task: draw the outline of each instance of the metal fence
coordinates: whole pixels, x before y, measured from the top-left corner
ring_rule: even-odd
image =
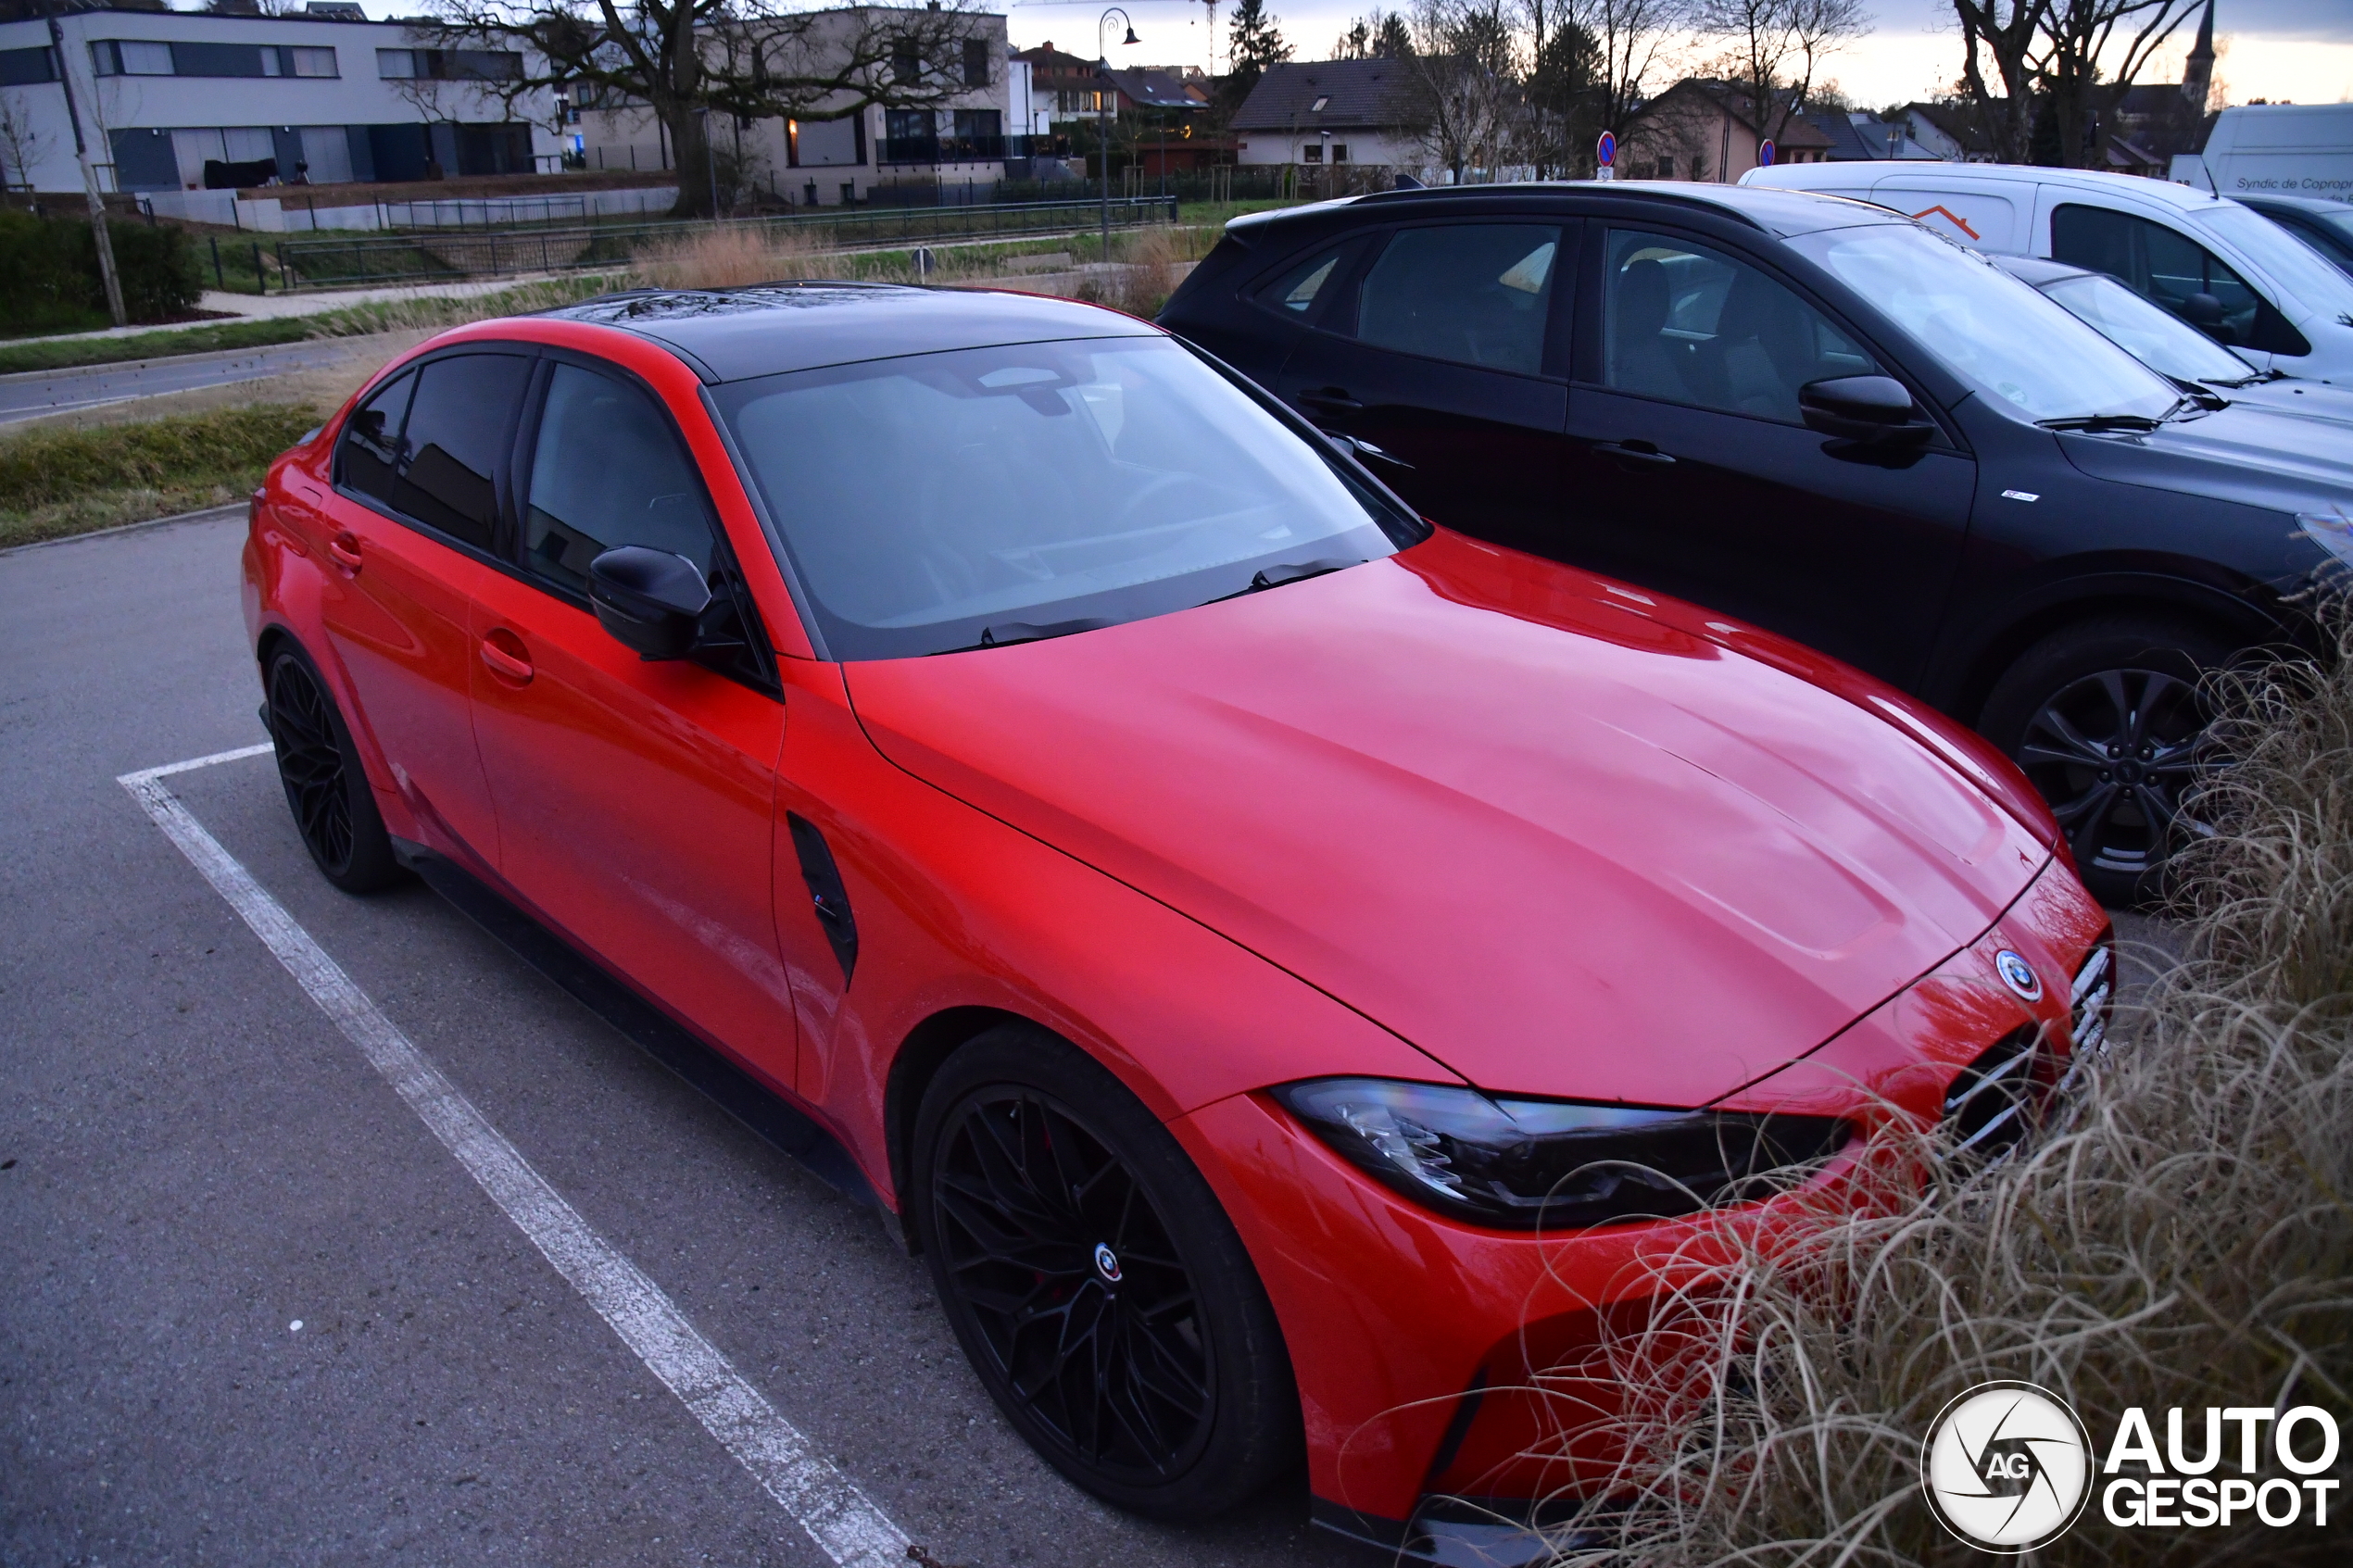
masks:
[[[1104,205],[1099,199],[916,207],[831,208],[786,217],[705,222],[610,223],[452,232],[447,233],[288,239],[258,254],[271,269],[272,292],[376,282],[416,282],[624,267],[640,254],[707,232],[774,233],[814,250],[888,249],[893,245],[1076,232],[1093,228],[1102,220]],[[1109,202],[1110,224],[1124,229],[1177,220],[1178,202],[1171,196],[1113,196]]]

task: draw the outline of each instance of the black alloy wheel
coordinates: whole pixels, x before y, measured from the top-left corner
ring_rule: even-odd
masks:
[[[2005,679],[1987,707],[1987,733],[2010,754],[2052,808],[2088,887],[2107,904],[2128,905],[2158,894],[2167,859],[2186,838],[2207,831],[2189,807],[2196,779],[2214,760],[2207,742],[2213,714],[2201,683],[2204,672],[2226,662],[2229,651],[2193,629],[2110,624],[2061,634],[2030,651]]]
[[[1072,1480],[1122,1506],[1168,1517],[1198,1517],[1239,1503],[1296,1453],[1299,1410],[1277,1326],[1247,1256],[1200,1175],[1159,1123],[1098,1064],[1044,1032],[1015,1025],[995,1031],[950,1059],[925,1100],[917,1144],[918,1226],[941,1298],[966,1353],[998,1403],[1031,1445]]]
[[[283,787],[303,843],[325,878],[346,892],[365,893],[390,884],[402,875],[344,721],[308,659],[288,647],[273,655],[268,671],[266,712]]]

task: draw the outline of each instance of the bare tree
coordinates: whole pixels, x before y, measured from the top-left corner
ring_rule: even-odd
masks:
[[[6,166],[0,176],[7,187],[32,188],[34,167],[46,154],[55,140],[38,128],[38,122],[19,93],[0,92],[0,159]]]
[[[410,24],[425,40],[445,50],[506,50],[519,56],[515,68],[478,73],[469,85],[513,104],[547,90],[594,86],[607,97],[645,102],[668,132],[680,172],[676,216],[709,216],[714,177],[704,126],[715,116],[824,121],[861,116],[869,108],[937,108],[965,91],[964,45],[978,33],[958,0],[948,0],[937,9],[863,7],[824,11],[786,10],[786,0],[432,0],[433,19]]]
[[[2019,163],[2029,161],[2035,100],[2040,74],[2037,45],[2051,0],[1952,0],[1964,35],[1964,64],[1960,85],[1971,116],[1997,162]],[[1985,68],[1990,61],[1997,81],[1989,81]]]
[[[1680,45],[1691,18],[1691,0],[1563,0],[1563,17],[1591,37],[1596,58],[1595,77],[1592,92],[1592,117],[1598,129],[1622,133],[1630,126],[1636,111],[1680,62]]]
[[[1698,31],[1718,41],[1723,51],[1718,73],[1733,85],[1744,115],[1761,140],[1780,138],[1790,122],[1806,107],[1815,77],[1824,57],[1869,31],[1870,23],[1862,0],[1701,0],[1694,19]]]
[[[1501,0],[1416,0],[1407,22],[1413,48],[1404,59],[1409,84],[1410,126],[1430,163],[1449,169],[1457,183],[1473,170],[1492,170],[1504,162],[1516,139],[1522,109],[1518,38]]]
[[[1538,179],[1554,178],[1575,169],[1591,168],[1592,144],[1600,127],[1596,99],[1601,72],[1600,50],[1592,35],[1565,14],[1564,0],[1522,0],[1529,36],[1527,47],[1529,67],[1525,86],[1524,161],[1533,166]]]
[[[2104,150],[2101,138],[2094,132],[2179,26],[2203,7],[2203,0],[2049,0],[2042,22],[2044,53],[2040,67],[2041,83],[2057,132],[2061,162],[2068,167],[2095,167]]]

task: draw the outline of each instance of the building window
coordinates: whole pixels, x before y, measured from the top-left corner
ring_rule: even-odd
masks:
[[[0,85],[28,85],[57,81],[54,56],[46,46],[0,50]]]
[[[922,70],[922,60],[918,54],[911,50],[895,53],[893,56],[893,80],[901,83],[912,83],[920,81]]]
[[[1331,158],[1334,163],[1348,161],[1349,157],[1347,144],[1335,143],[1331,147]]]
[[[963,83],[969,88],[985,88],[990,84],[990,48],[987,40],[968,37],[963,44]]]
[[[1302,153],[1302,161],[1309,164],[1320,164],[1322,160],[1322,151],[1320,144],[1311,143],[1303,145]]]
[[[510,51],[418,49],[414,50],[376,50],[379,78],[388,80],[518,81],[522,74],[521,54]]]
[[[171,45],[162,43],[107,40],[92,42],[91,46],[94,73],[100,76],[132,75],[167,76],[175,74]]]

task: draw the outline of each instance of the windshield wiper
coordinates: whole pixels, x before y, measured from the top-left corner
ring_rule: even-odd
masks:
[[[937,651],[946,653],[967,651],[1033,642],[1105,627],[1115,623],[1107,618],[1086,617],[1051,623],[1011,621],[993,623],[984,628],[976,643]]]
[[[1203,602],[1214,603],[1269,589],[1363,564],[1362,558],[1326,558],[1302,562],[1282,563],[1262,569],[1255,572],[1248,584],[1242,588]]]
[[[2134,414],[2110,413],[2049,419],[2036,421],[2040,428],[2058,432],[2103,433],[2119,431],[2151,432],[2160,428],[2164,419]],[[2174,411],[2169,408],[2167,418]]]
[[[2237,389],[2286,378],[2286,373],[2272,367],[2234,380],[2208,379],[2209,384],[2229,389]]]

